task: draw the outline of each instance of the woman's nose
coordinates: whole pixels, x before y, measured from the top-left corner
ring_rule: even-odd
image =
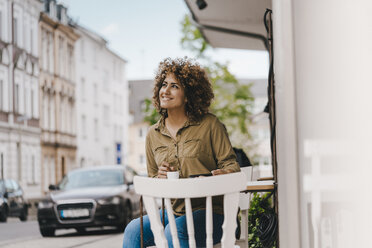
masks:
[[[169,85],[165,87],[164,91],[167,95],[168,93],[169,95],[170,89]]]

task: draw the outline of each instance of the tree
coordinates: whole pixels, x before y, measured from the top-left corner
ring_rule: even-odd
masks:
[[[236,78],[229,70],[227,62],[223,63],[214,61],[208,54],[213,48],[207,43],[199,29],[194,25],[192,24],[188,15],[186,15],[182,22],[182,31],[183,35],[181,42],[183,48],[187,49],[194,53],[195,55],[207,71],[212,84],[215,95],[215,98],[211,106],[211,112],[215,114],[226,126],[232,142],[234,146],[239,146],[247,149],[249,147],[253,145],[249,142],[246,142],[251,138],[247,127],[250,123],[249,118],[253,106],[254,98],[250,90],[252,84],[246,85],[239,84]]]

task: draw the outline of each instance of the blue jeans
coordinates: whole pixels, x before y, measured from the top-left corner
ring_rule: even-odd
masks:
[[[124,233],[123,248],[140,248],[141,241],[140,230],[140,218],[132,220],[125,229]],[[195,237],[197,247],[206,247],[206,210],[197,210],[193,212],[194,227]],[[175,220],[178,232],[178,236],[181,248],[188,248],[188,237],[186,219],[186,215],[180,216],[175,216]],[[222,237],[222,226],[224,218],[224,215],[217,214],[213,213],[213,240],[214,244],[219,243]],[[150,227],[150,223],[149,219],[146,214],[143,218],[143,227],[144,247],[153,246],[155,245],[154,241],[154,237]],[[166,210],[165,213],[165,235],[167,239],[169,247],[173,247],[172,238],[171,236],[170,225],[168,225],[168,218]],[[160,218],[162,216],[162,212],[160,209]]]

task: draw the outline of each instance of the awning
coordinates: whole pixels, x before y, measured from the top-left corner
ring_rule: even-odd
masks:
[[[198,26],[208,43],[217,48],[232,48],[258,50],[266,50],[264,41],[266,40],[266,30],[263,22],[263,18],[266,8],[271,8],[271,0],[205,0],[207,7],[201,10],[197,7],[196,0],[184,0],[190,10],[194,20]]]

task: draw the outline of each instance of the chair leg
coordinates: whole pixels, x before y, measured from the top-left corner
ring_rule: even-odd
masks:
[[[240,240],[244,240],[244,246],[242,246],[242,248],[244,247],[248,248],[248,209],[243,209],[245,210],[241,210],[241,235]]]

